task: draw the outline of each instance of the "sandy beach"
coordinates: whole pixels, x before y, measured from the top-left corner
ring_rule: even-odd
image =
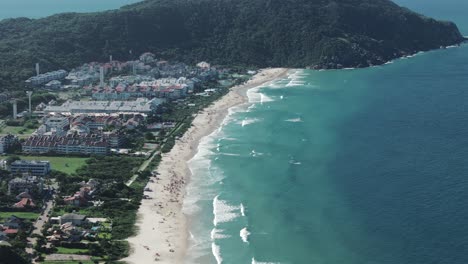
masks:
[[[182,211],[186,183],[190,180],[190,172],[187,163],[196,153],[199,141],[219,127],[231,107],[247,102],[246,90],[287,75],[288,69],[282,68],[263,69],[244,84],[231,88],[230,92],[207,108],[197,114],[190,129],[176,143],[173,149],[168,153],[164,154],[158,169],[159,174],[157,178],[153,177],[146,187],[153,191],[144,193],[151,199],[143,199],[138,212],[137,226],[139,231],[137,235],[128,239],[131,247],[131,252],[129,257],[122,260],[128,263],[136,264],[157,263],[184,263],[188,240],[188,231],[186,225],[186,217]]]

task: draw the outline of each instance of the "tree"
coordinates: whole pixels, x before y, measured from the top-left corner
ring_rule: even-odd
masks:
[[[21,159],[19,156],[13,155],[14,156],[9,156],[6,160],[6,164],[9,166],[10,165],[14,162],[18,160],[22,160]]]
[[[152,132],[149,132],[145,133],[145,139],[149,141],[155,140],[155,137],[153,133]]]

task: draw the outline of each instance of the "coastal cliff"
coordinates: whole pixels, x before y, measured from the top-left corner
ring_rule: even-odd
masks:
[[[71,13],[55,15],[44,19],[19,18],[0,21],[0,86],[3,90],[22,89],[22,82],[33,74],[34,62],[40,62],[44,70],[73,67],[84,62],[96,60],[106,60],[111,53],[115,59],[129,59],[135,54],[150,51],[163,58],[190,62],[205,60],[215,64],[266,67],[299,67],[326,68],[363,67],[379,64],[398,57],[463,42],[463,38],[454,23],[438,21],[415,13],[388,0],[183,0],[148,0],[116,10],[96,13],[82,14]]]

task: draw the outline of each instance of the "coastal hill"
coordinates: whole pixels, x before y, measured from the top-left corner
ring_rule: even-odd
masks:
[[[44,70],[73,67],[87,61],[106,60],[111,53],[116,60],[123,60],[146,51],[150,51],[165,59],[178,60],[190,63],[205,60],[215,64],[265,67],[270,66],[326,68],[361,67],[383,63],[400,56],[460,43],[464,39],[454,23],[438,21],[415,13],[388,0],[169,0],[148,0],[111,11],[83,14],[71,13],[61,14],[41,19],[18,18],[0,21],[0,89],[21,89],[24,80],[33,75],[35,62],[40,62]]]

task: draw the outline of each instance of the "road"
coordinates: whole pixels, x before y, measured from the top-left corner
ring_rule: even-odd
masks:
[[[29,246],[26,248],[26,252],[32,256],[34,252],[34,248],[33,247],[36,243],[37,239],[31,236],[35,234],[40,235],[42,235],[42,229],[44,225],[47,221],[48,219],[47,215],[50,215],[50,211],[52,210],[54,198],[52,197],[45,203],[45,208],[34,224],[34,228],[30,235],[27,239],[28,243]]]

